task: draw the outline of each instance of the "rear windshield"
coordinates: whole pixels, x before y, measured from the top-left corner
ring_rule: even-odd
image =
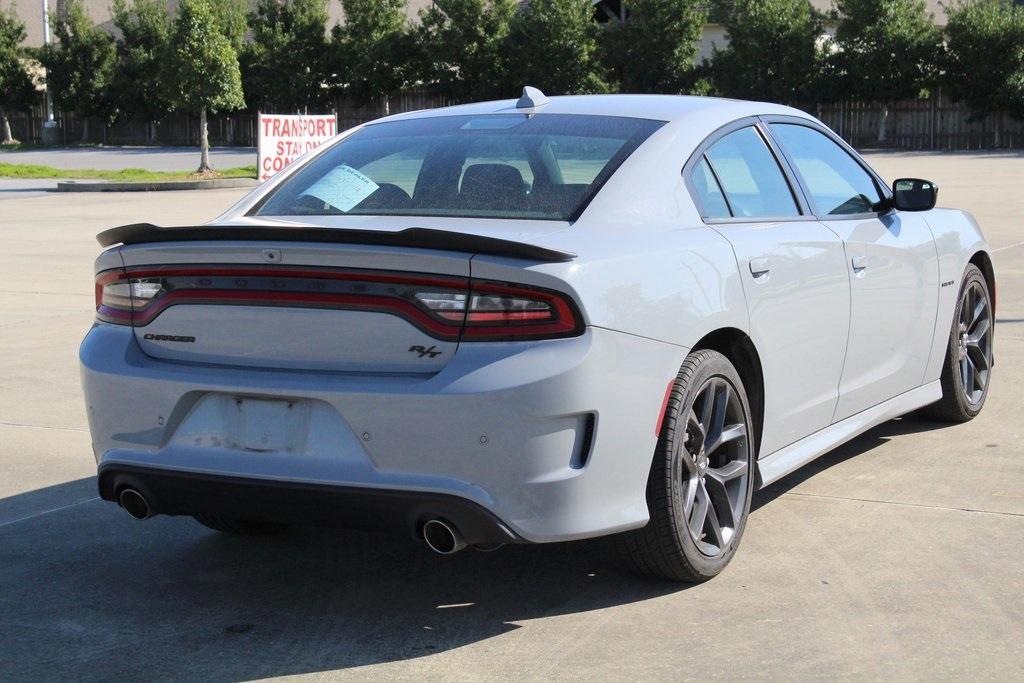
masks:
[[[664,122],[631,118],[579,115],[505,115],[432,117],[368,125],[327,150],[281,184],[255,212],[259,215],[403,215],[574,220],[611,173]]]

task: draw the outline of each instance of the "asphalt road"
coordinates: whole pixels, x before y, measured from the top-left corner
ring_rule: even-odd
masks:
[[[104,227],[140,221],[182,224],[213,217],[241,194],[237,191],[85,195],[24,194],[0,202],[0,429],[0,680],[198,679],[231,680],[303,674],[334,678],[447,679],[707,679],[766,678],[1023,679],[1024,669],[1024,366],[1024,164],[1018,155],[873,155],[883,176],[924,176],[939,183],[941,205],[967,207],[980,219],[995,250],[999,288],[995,378],[985,412],[972,423],[950,427],[909,417],[883,425],[757,495],[742,547],[731,566],[711,583],[690,587],[636,579],[610,565],[600,541],[438,557],[406,539],[309,529],[269,538],[225,538],[187,519],[162,518],[136,523],[114,505],[97,500],[75,348],[92,321],[94,234]]]
[[[0,153],[0,163],[45,165],[61,169],[86,169],[117,170],[125,168],[138,168],[151,171],[190,171],[196,169],[199,163],[199,147],[111,147],[81,147],[34,149]],[[256,149],[251,147],[215,147],[210,150],[211,166],[222,169],[256,164]]]

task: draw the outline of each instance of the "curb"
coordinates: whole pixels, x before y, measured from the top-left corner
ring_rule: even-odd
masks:
[[[136,192],[186,190],[199,190],[255,187],[259,184],[258,180],[251,178],[223,178],[207,180],[155,181],[123,182],[91,181],[57,181],[57,192]]]

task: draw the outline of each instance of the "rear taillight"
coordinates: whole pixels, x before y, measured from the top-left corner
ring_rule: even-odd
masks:
[[[101,272],[96,279],[95,294],[97,318],[105,322],[129,325],[132,321],[133,300],[140,303],[148,297],[156,296],[152,289],[152,285],[148,285],[139,280],[131,280],[121,269]]]
[[[583,332],[582,320],[572,302],[561,293],[504,283],[473,281],[463,278],[391,273],[302,268],[262,268],[231,266],[170,266],[106,271],[96,276],[96,316],[104,322],[142,327],[150,323],[169,307],[178,304],[204,304],[324,308],[388,313],[399,316],[437,339],[473,341],[539,339],[574,336]]]
[[[551,291],[498,283],[472,281],[471,294],[462,337],[464,340],[537,339],[576,336],[582,332],[581,320],[576,308],[566,296]]]

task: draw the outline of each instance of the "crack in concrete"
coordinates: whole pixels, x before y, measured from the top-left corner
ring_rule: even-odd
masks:
[[[100,499],[99,496],[94,496],[87,499],[83,499],[63,506],[42,511],[6,522],[0,523],[0,528],[2,528],[42,516],[61,511]]]
[[[1024,513],[985,510],[973,508],[955,507],[896,501],[890,501],[877,499],[818,494],[795,492],[786,492],[783,496],[791,496],[860,502],[920,508],[937,510],[956,511],[1007,516],[1016,517],[1024,517]]]
[[[28,424],[3,421],[0,421],[0,426],[22,427],[27,428],[80,432],[88,432],[87,428],[66,427]]]

